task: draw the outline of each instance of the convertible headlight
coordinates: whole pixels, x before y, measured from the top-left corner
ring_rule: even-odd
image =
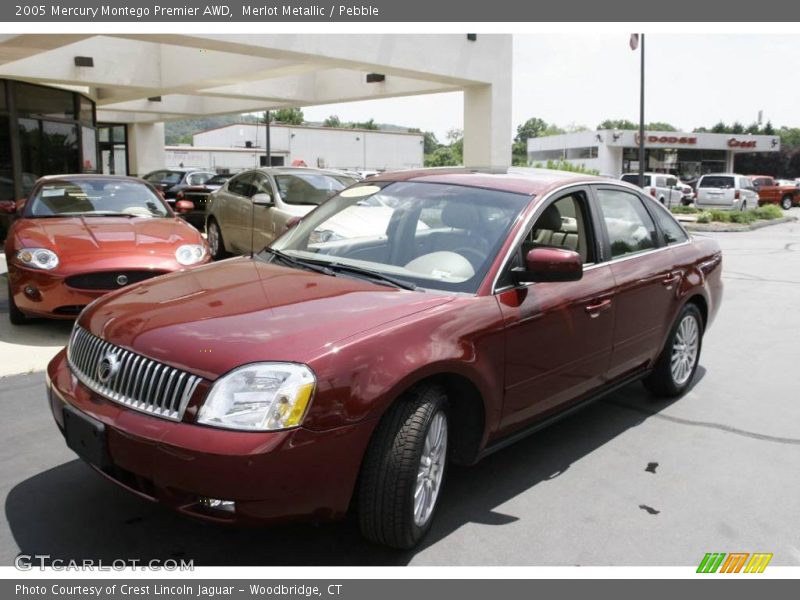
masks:
[[[59,259],[55,252],[48,249],[40,248],[24,248],[17,252],[16,258],[25,265],[31,267],[44,270],[51,270],[57,267],[59,263]]]
[[[187,245],[182,245],[176,250],[175,255],[177,262],[184,266],[188,266],[197,263],[203,259],[205,255],[205,249],[203,245],[197,244],[189,244]]]
[[[215,382],[199,412],[197,423],[218,427],[241,430],[262,431],[285,429],[299,426],[302,422],[315,389],[316,380],[312,371],[307,366],[291,363],[256,363],[238,368]]]

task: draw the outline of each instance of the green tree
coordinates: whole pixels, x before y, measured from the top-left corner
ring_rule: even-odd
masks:
[[[270,121],[280,123],[294,125],[301,125],[305,122],[303,113],[300,108],[283,108],[270,112]]]
[[[425,167],[459,166],[463,163],[462,155],[454,150],[453,146],[441,146],[432,153],[425,156]]]
[[[599,124],[596,129],[598,130],[605,129],[634,130],[639,129],[638,123],[635,123],[626,119],[606,119]]]
[[[515,142],[521,142],[525,143],[529,138],[540,137],[545,133],[548,128],[548,124],[542,119],[533,117],[517,127],[517,134],[514,139]]]
[[[327,127],[338,128],[342,127],[342,123],[338,115],[331,115],[323,121],[323,127]]]
[[[374,130],[378,130],[379,126],[375,123],[373,118],[371,118],[367,121],[359,122],[352,122],[347,125],[351,128],[361,129]]]
[[[653,131],[667,131],[671,132],[678,131],[678,128],[669,123],[665,122],[651,122],[646,124],[646,129]]]

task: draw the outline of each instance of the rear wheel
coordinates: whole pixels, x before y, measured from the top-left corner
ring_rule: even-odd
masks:
[[[9,282],[7,286],[8,299],[9,321],[14,325],[22,325],[26,323],[27,319],[23,312],[18,309],[13,297],[11,287]]]
[[[220,260],[226,256],[221,230],[215,219],[209,219],[207,226],[207,239],[211,255],[214,260]]]
[[[651,373],[643,382],[646,388],[654,395],[660,397],[675,397],[684,393],[691,383],[697,368],[702,344],[703,326],[702,316],[696,305],[689,303],[683,307],[670,333],[668,340]]]
[[[792,208],[793,204],[793,200],[791,195],[785,195],[781,200],[780,204],[783,210],[789,210]]]
[[[371,541],[396,548],[407,549],[418,543],[430,528],[438,501],[445,473],[448,443],[448,420],[446,412],[446,396],[439,387],[429,386],[413,390],[391,407],[376,429],[364,460],[358,495],[358,514],[362,534]]]

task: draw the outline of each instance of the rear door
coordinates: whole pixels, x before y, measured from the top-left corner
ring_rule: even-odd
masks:
[[[223,236],[235,252],[240,253],[249,252],[251,245],[251,237],[253,213],[250,198],[253,194],[253,180],[255,173],[251,171],[240,175],[231,180],[228,185],[220,224],[222,228]]]
[[[497,296],[506,327],[506,381],[502,423],[501,427],[508,432],[559,409],[601,386],[609,365],[614,317],[614,284],[609,265],[603,263],[597,244],[589,188],[577,187],[561,193],[546,204],[515,251],[508,268],[522,264],[523,256],[534,247],[555,247],[575,250],[580,253],[585,264],[582,280],[571,282],[543,282],[514,286],[509,283]]]
[[[615,294],[616,311],[613,332],[613,346],[608,376],[612,379],[620,378],[645,366],[657,355],[667,326],[668,316],[673,312],[677,299],[676,290],[681,276],[666,242],[661,237],[646,204],[646,198],[628,190],[610,186],[596,185],[593,190],[601,217],[605,251],[610,258],[609,266],[616,285]],[[657,205],[652,210],[661,210]]]

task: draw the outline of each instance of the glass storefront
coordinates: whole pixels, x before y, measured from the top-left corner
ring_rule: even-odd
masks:
[[[726,171],[726,151],[722,150],[679,149],[673,148],[650,148],[645,150],[645,171],[667,173],[678,176],[682,181],[693,180],[706,173]],[[638,148],[623,148],[623,173],[638,171]]]
[[[127,130],[126,125],[113,124],[98,124],[98,133],[101,169],[103,174],[128,175],[128,161]]]
[[[68,173],[92,173],[98,171],[98,149],[94,101],[76,92],[9,80],[0,80],[0,199],[14,199],[26,196],[31,190],[36,180],[41,176]]]

